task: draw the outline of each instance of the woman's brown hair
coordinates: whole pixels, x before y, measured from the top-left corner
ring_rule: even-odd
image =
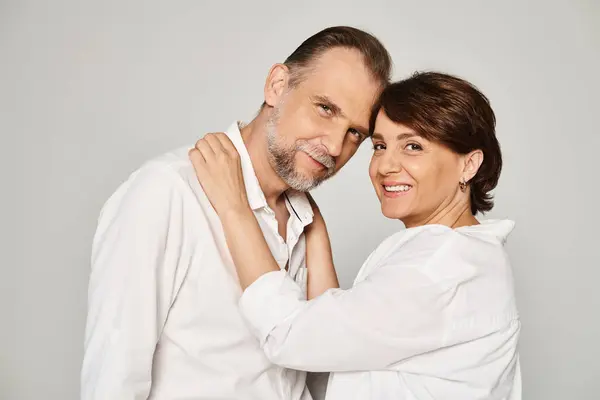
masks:
[[[374,106],[370,124],[370,134],[374,132],[376,117],[382,110],[390,120],[408,127],[427,140],[439,143],[459,154],[467,154],[474,150],[481,150],[483,154],[483,161],[477,173],[469,182],[471,211],[473,215],[491,210],[493,206],[493,197],[490,192],[497,186],[502,167],[502,158],[500,146],[495,133],[496,118],[487,97],[469,82],[451,75],[434,72],[422,72],[387,86]]]

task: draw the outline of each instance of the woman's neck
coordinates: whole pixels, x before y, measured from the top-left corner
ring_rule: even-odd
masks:
[[[430,225],[434,224],[447,226],[453,229],[458,227],[476,225],[480,223],[471,212],[471,208],[469,203],[467,200],[461,201],[460,200],[446,205],[424,217],[423,216],[414,218],[404,218],[402,220],[406,227],[409,228],[425,225]]]

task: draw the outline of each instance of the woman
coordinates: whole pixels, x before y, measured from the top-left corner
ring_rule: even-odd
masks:
[[[383,241],[364,263],[351,290],[338,289],[325,225],[316,205],[314,222],[307,233],[308,302],[301,288],[283,272],[273,258],[245,198],[243,180],[235,149],[225,135],[200,140],[190,155],[200,181],[221,220],[243,290],[240,307],[270,360],[275,364],[306,371],[331,371],[326,399],[520,399],[520,377],[517,346],[520,324],[514,297],[511,268],[503,245],[514,224],[509,220],[477,221],[475,214],[491,210],[493,203],[489,192],[496,186],[502,165],[500,148],[495,135],[495,116],[485,96],[467,82],[445,74],[421,73],[386,87],[374,109],[370,126],[373,151],[369,172],[384,215],[402,221],[406,228]]]

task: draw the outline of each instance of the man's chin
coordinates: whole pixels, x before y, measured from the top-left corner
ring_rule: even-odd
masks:
[[[307,192],[316,188],[329,179],[332,176],[321,176],[317,177],[313,177],[312,179],[304,179],[296,185],[296,190]]]
[[[307,192],[313,189],[318,186],[321,182],[308,182],[290,181],[292,182],[288,182],[288,185],[293,189],[297,191],[303,192]]]
[[[299,176],[297,173],[296,176],[287,178],[289,179],[284,179],[288,185],[293,189],[298,191],[305,192],[309,191],[313,189],[319,185],[323,180],[312,178],[308,178],[305,176]]]
[[[320,169],[319,171],[303,168],[305,166],[296,164],[296,168],[287,176],[280,176],[286,183],[292,189],[303,192],[309,191],[317,187],[332,176],[326,169]]]

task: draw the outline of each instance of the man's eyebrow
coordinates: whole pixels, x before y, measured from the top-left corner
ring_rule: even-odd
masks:
[[[339,106],[328,97],[324,95],[316,95],[315,97],[314,95],[314,100],[325,105],[329,107],[333,113],[335,115],[343,117],[345,116],[343,112]]]

